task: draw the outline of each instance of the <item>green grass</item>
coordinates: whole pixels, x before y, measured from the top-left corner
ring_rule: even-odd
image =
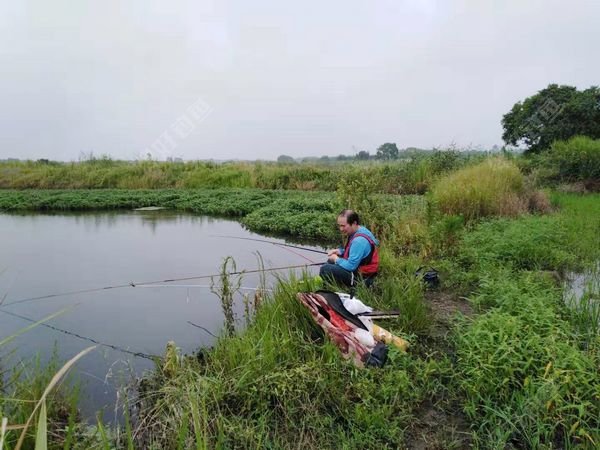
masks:
[[[339,235],[335,227],[335,217],[343,207],[339,197],[332,193],[320,192],[279,191],[254,189],[146,190],[0,190],[0,212],[55,211],[92,211],[130,209],[151,206],[158,206],[191,213],[239,219],[249,230],[270,234],[293,236],[298,239],[310,239],[330,242],[339,240]],[[383,232],[391,227],[396,227],[401,216],[413,215],[415,211],[424,209],[423,198],[414,196],[368,195],[370,199],[384,207],[384,212],[372,212],[372,216],[363,216],[365,221],[377,224],[374,232]]]
[[[526,448],[550,448],[554,443],[570,449],[578,443],[587,448],[594,448],[600,437],[600,405],[598,395],[600,380],[597,370],[600,360],[596,351],[581,349],[576,327],[561,315],[564,307],[560,290],[552,279],[525,272],[512,271],[503,268],[489,273],[481,282],[479,290],[472,298],[474,302],[489,309],[470,322],[463,323],[455,334],[457,361],[455,378],[459,390],[464,396],[464,410],[474,423],[477,439],[489,448],[503,448],[510,443],[518,443]]]
[[[401,309],[401,318],[381,323],[385,328],[410,340],[412,348],[407,355],[391,349],[389,363],[382,369],[358,369],[342,359],[337,349],[329,342],[294,296],[300,289],[312,289],[311,280],[284,280],[273,295],[261,303],[244,330],[219,338],[213,348],[185,357],[171,345],[164,360],[139,384],[139,396],[129,398],[129,404],[140,409],[120,431],[102,424],[72,433],[68,439],[76,446],[88,440],[90,447],[183,448],[401,448],[414,443],[430,408],[442,413],[440,422],[422,432],[426,441],[451,429],[451,417],[464,418],[458,432],[467,434],[477,449],[528,448],[597,448],[600,442],[600,350],[596,273],[600,252],[600,195],[549,194],[555,211],[545,215],[530,215],[527,183],[513,163],[493,159],[467,168],[442,159],[437,170],[431,160],[378,167],[350,168],[337,192],[301,192],[252,189],[54,190],[0,191],[0,211],[108,210],[157,205],[193,213],[235,217],[252,230],[339,241],[333,222],[342,205],[358,208],[382,242],[382,274],[375,292],[360,290],[357,295],[378,309]],[[306,167],[287,168],[288,173],[265,165],[249,177],[282,189],[292,186],[313,189],[328,176],[317,171],[304,178]],[[476,313],[453,321],[446,337],[432,334],[439,325],[428,299],[435,296],[468,298]],[[561,280],[564,273],[591,271],[592,275],[580,300],[565,302]],[[426,263],[441,269],[442,293],[426,293],[413,272]],[[426,190],[438,177],[442,177],[430,196],[398,196],[374,193]],[[458,448],[465,443],[447,434],[431,445],[441,448]],[[507,198],[528,201],[527,209],[507,209]],[[223,172],[214,184],[236,181]],[[96,164],[113,171],[115,165],[107,160]],[[15,394],[25,398],[39,398],[42,381],[35,395]],[[387,171],[385,180],[377,180],[378,170]],[[48,417],[57,414],[49,402]],[[405,166],[415,170],[408,179]],[[449,166],[459,170],[445,176]],[[180,180],[189,175],[183,167]]]
[[[472,291],[468,297],[480,309],[480,314],[457,325],[453,337],[456,350],[455,393],[472,423],[475,441],[481,448],[502,449],[511,446],[523,448],[597,448],[600,441],[600,358],[597,319],[597,303],[588,303],[586,308],[572,309],[572,304],[565,304],[558,274],[595,266],[600,256],[597,229],[600,219],[599,196],[583,197],[563,194],[554,198],[560,212],[544,217],[523,217],[517,220],[497,219],[482,223],[464,236],[453,270],[466,272]]]
[[[527,188],[524,177],[515,163],[502,157],[496,157],[487,159],[478,164],[469,166],[447,175],[439,180],[432,188],[430,197],[432,201],[440,211],[448,215],[462,215],[467,222],[491,216],[501,216],[516,217],[533,209],[545,206],[542,198]]]
[[[442,361],[412,359],[393,350],[388,365],[380,370],[361,370],[342,360],[336,348],[323,339],[322,333],[296,298],[300,286],[293,280],[279,286],[272,299],[259,309],[250,327],[238,336],[220,339],[211,351],[203,354],[202,362],[188,358],[181,358],[179,370],[169,376],[159,369],[147,381],[140,401],[147,406],[141,413],[148,420],[140,431],[157,448],[174,448],[182,436],[170,431],[180,429],[179,424],[194,421],[194,407],[205,413],[200,415],[211,419],[201,425],[197,436],[190,430],[186,439],[189,443],[207,440],[213,444],[221,441],[227,448],[334,448],[342,443],[349,448],[366,448],[397,447],[406,437],[406,429],[412,424],[414,408],[441,389],[438,376],[448,370],[448,365]],[[407,323],[399,322],[392,326],[397,330],[416,331]]]
[[[567,141],[560,141],[554,142],[549,150],[541,153],[527,156],[520,161],[521,166],[541,182],[553,186],[562,183],[580,183],[580,190],[589,190],[597,192],[600,188],[600,139],[595,140],[584,136],[576,136]]]
[[[235,162],[219,163],[196,161],[181,163],[150,161],[116,161],[107,157],[95,158],[75,163],[66,163],[42,161],[0,162],[0,188],[11,189],[151,189],[244,188],[335,191],[341,180],[370,178],[377,181],[375,188],[380,193],[419,194],[425,192],[433,180],[440,174],[457,168],[468,163],[475,156],[455,151],[435,151],[420,155],[414,154],[413,158],[389,162],[370,161],[362,162],[355,161],[333,164],[318,164],[314,163],[288,164],[265,162]]]
[[[201,360],[181,358],[179,370],[167,376],[158,369],[146,382],[143,400],[152,425],[142,433],[156,448],[174,448],[180,441],[249,448],[328,448],[342,445],[346,448],[398,448],[413,442],[423,405],[431,404],[451,415],[458,409],[465,415],[467,430],[477,448],[595,448],[599,434],[600,341],[584,312],[569,310],[562,300],[562,290],[553,273],[586,267],[599,257],[598,248],[572,247],[574,241],[594,242],[594,223],[598,218],[595,198],[562,195],[555,199],[560,211],[548,216],[524,216],[518,219],[494,219],[465,230],[451,259],[456,270],[465,273],[472,283],[468,295],[478,314],[455,322],[449,339],[440,350],[425,346],[432,322],[422,287],[413,275],[420,258],[402,258],[386,249],[382,254],[384,276],[374,294],[359,289],[358,296],[379,309],[399,308],[404,316],[383,326],[410,339],[414,346],[407,356],[392,351],[390,363],[382,370],[360,370],[342,360],[337,350],[326,340],[294,296],[301,287],[294,281],[282,283],[271,300],[263,305],[247,330],[233,337],[220,339],[213,350],[202,353]],[[204,411],[209,420],[200,423],[198,433],[183,430],[178,424],[196,422],[194,411]],[[436,444],[441,448],[464,445],[446,435]]]
[[[63,385],[63,378],[76,361],[90,351],[92,347],[81,352],[61,367],[55,352],[45,365],[41,365],[39,357],[29,360],[14,361],[15,356],[10,348],[12,341],[18,342],[18,336],[34,327],[59,315],[62,311],[49,316],[11,336],[5,336],[0,343],[0,419],[7,418],[7,431],[0,431],[0,448],[8,450],[33,448],[38,449],[54,448],[73,449],[85,449],[92,448],[97,436],[81,420],[78,409],[78,402],[80,390],[79,385],[71,380]],[[1,369],[8,366],[13,368],[5,371]]]

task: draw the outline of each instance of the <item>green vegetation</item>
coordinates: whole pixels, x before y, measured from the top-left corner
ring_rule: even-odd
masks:
[[[73,444],[96,439],[89,447],[146,448],[365,448],[596,449],[600,444],[600,308],[598,300],[600,245],[600,194],[538,194],[517,166],[532,167],[520,160],[492,159],[467,163],[442,153],[435,158],[387,165],[353,165],[336,174],[336,192],[305,192],[250,189],[53,190],[1,191],[1,211],[84,210],[162,206],[196,213],[237,217],[251,229],[334,241],[338,238],[332,221],[341,205],[357,208],[382,242],[380,278],[374,291],[359,290],[357,296],[378,309],[399,309],[404,313],[397,319],[381,322],[384,327],[412,342],[408,355],[391,349],[388,364],[382,369],[358,369],[343,359],[296,299],[297,291],[315,289],[309,276],[281,280],[270,295],[263,293],[245,305],[245,330],[226,329],[212,348],[185,357],[171,343],[155,370],[139,381],[136,395],[129,396],[125,424],[120,431],[102,424],[70,437]],[[414,272],[423,264],[439,268],[443,284],[437,291],[427,291]],[[229,314],[237,280],[223,277],[214,289]],[[572,293],[564,283],[573,270],[588,277],[583,293]],[[38,401],[40,389],[10,393],[17,398]],[[298,174],[285,165],[278,176],[287,173],[297,183],[306,167],[297,164]],[[48,402],[48,421],[59,423],[61,409]],[[393,184],[405,182],[411,192],[431,191],[426,196],[388,194],[407,190]],[[63,412],[63,422],[77,423],[75,411]],[[65,440],[59,432],[49,446],[62,447]],[[303,180],[312,190],[319,182],[317,176]],[[402,165],[414,164],[410,175]],[[11,446],[15,441],[14,431],[9,431]]]
[[[563,195],[556,199],[563,209],[561,213],[546,217],[529,217],[514,221],[502,219],[482,224],[466,236],[458,260],[476,284],[470,300],[481,310],[481,314],[457,323],[454,335],[457,359],[455,381],[458,390],[464,395],[463,409],[472,421],[475,440],[483,448],[504,448],[509,444],[524,448],[572,448],[578,445],[582,448],[597,448],[600,437],[600,376],[597,369],[600,364],[600,342],[598,332],[598,301],[591,301],[590,291],[576,300],[587,301],[586,307],[566,308],[556,273],[593,266],[598,262],[600,243],[600,197],[579,198]],[[598,284],[598,273],[594,272],[589,277]],[[583,248],[579,241],[587,243],[588,249]]]
[[[258,309],[249,328],[238,336],[220,340],[212,351],[200,353],[199,358],[180,358],[177,370],[167,375],[161,368],[144,380],[139,401],[141,405],[139,431],[146,448],[176,448],[183,432],[187,449],[200,442],[210,442],[209,447],[221,445],[226,448],[333,448],[342,443],[350,447],[369,448],[382,444],[392,446],[406,437],[406,427],[416,406],[442,388],[436,378],[447,370],[446,363],[407,358],[393,351],[390,363],[380,371],[360,370],[341,360],[337,349],[326,341],[305,310],[294,297],[302,287],[293,279],[279,286],[272,299]],[[181,429],[187,424],[195,424],[185,434]]]
[[[600,191],[600,139],[594,140],[583,136],[579,136],[566,141],[556,141],[549,150],[539,155],[533,155],[521,161],[523,168],[542,182],[550,186],[554,186],[568,184],[573,186],[573,190],[577,190],[581,192],[590,191],[595,192]]]
[[[580,91],[571,86],[552,84],[522,102],[517,102],[508,113],[503,116],[502,123],[504,130],[503,139],[507,144],[514,145],[524,144],[528,152],[535,153],[547,150],[555,141],[564,140],[580,135],[596,139],[600,139],[600,89],[596,86]]]
[[[76,384],[69,389],[60,388],[60,384],[73,365],[96,347],[88,347],[59,368],[57,356],[53,355],[49,362],[42,367],[38,358],[28,363],[22,361],[14,365],[12,370],[0,371],[0,449],[10,449],[33,448],[37,449],[55,448],[58,442],[64,444],[61,448],[86,449],[90,448],[99,441],[95,432],[79,420],[78,411],[79,388]],[[11,363],[11,355],[10,344],[22,334],[66,312],[65,309],[44,318],[11,335],[0,338],[0,361],[5,366]],[[33,427],[34,419],[37,426]]]
[[[239,162],[217,163],[200,161],[183,163],[148,161],[114,161],[107,157],[98,159],[94,158],[76,163],[61,163],[42,160],[35,162],[0,162],[0,189],[156,189],[241,188],[335,191],[342,176],[348,178],[348,171],[358,164],[360,169],[351,172],[360,177],[367,176],[377,181],[376,191],[382,193],[400,193],[405,194],[422,193],[439,174],[465,164],[473,158],[480,158],[481,153],[477,154],[450,151],[412,152],[401,160],[389,162],[353,162],[330,164],[302,163],[243,163]]]
[[[468,294],[478,313],[454,322],[447,339],[430,342],[437,315],[426,312],[437,294],[427,294],[413,274],[420,259],[400,258],[386,250],[383,255],[385,277],[374,292],[359,291],[359,297],[379,308],[400,308],[406,315],[384,325],[394,332],[410,339],[414,346],[408,356],[392,352],[391,362],[382,370],[360,370],[342,361],[334,347],[328,343],[295,298],[297,290],[310,289],[310,279],[284,281],[270,300],[261,305],[247,330],[232,338],[222,338],[214,349],[195,358],[178,357],[178,369],[167,376],[160,368],[144,381],[139,434],[144,437],[139,445],[157,448],[173,448],[183,439],[189,447],[200,442],[237,448],[332,448],[342,443],[348,448],[375,448],[411,445],[426,438],[438,448],[463,448],[470,442],[481,448],[595,448],[600,436],[599,374],[600,346],[598,335],[590,332],[590,312],[565,308],[555,273],[589,266],[600,256],[597,226],[600,221],[600,198],[562,195],[554,199],[562,210],[548,216],[525,216],[517,220],[496,219],[478,224],[466,233],[444,272],[446,285]],[[423,405],[444,419],[430,428],[423,429]],[[457,415],[464,418],[462,425],[449,418]],[[580,240],[588,244],[588,250],[573,243]],[[195,433],[181,425],[194,423]]]
[[[89,211],[127,209],[156,206],[206,215],[237,218],[251,230],[270,234],[285,235],[323,241],[339,240],[335,225],[335,216],[346,204],[352,204],[353,199],[349,197],[344,199],[350,203],[342,202],[337,194],[321,192],[274,191],[246,189],[198,190],[25,190],[27,191],[0,190],[0,211],[15,212],[38,211]],[[382,205],[394,211],[394,216],[389,216],[381,224],[380,228],[396,217],[415,208],[425,209],[421,199],[410,196],[373,195],[368,194],[367,201]]]
[[[446,214],[451,215],[461,215],[468,221],[491,216],[502,216],[515,217],[529,211],[544,210],[548,209],[548,204],[539,194],[525,186],[525,179],[514,162],[501,158],[489,158],[482,162],[457,171],[439,180],[431,192],[431,197],[436,207]]]

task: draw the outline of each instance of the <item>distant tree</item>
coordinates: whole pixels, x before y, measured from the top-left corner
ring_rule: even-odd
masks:
[[[277,162],[282,163],[291,163],[295,162],[295,159],[293,157],[286,155],[281,155],[277,158]]]
[[[334,158],[338,161],[345,161],[349,159],[351,159],[351,157],[346,155],[341,154]]]
[[[382,160],[389,160],[398,159],[399,151],[395,143],[385,143],[377,149],[376,158]]]
[[[355,158],[358,160],[369,160],[370,156],[370,153],[367,151],[362,150],[357,153]]]
[[[521,102],[517,102],[508,113],[503,116],[502,125],[504,130],[502,138],[508,145],[524,145],[527,152],[537,153],[549,148],[555,140],[566,140],[577,135],[583,135],[596,139],[600,138],[600,88],[594,86],[579,92],[575,87],[563,85],[551,84],[548,87]]]
[[[319,160],[320,162],[325,163],[329,163],[330,161],[330,160],[329,156],[325,155],[319,158]]]

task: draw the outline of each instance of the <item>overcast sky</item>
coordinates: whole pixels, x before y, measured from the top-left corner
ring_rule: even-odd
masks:
[[[600,84],[600,1],[514,0],[495,1],[475,0],[303,1],[299,2],[223,0],[108,0],[98,1],[36,0],[2,0],[0,7],[0,159],[9,157],[77,160],[84,153],[131,159],[151,153],[153,158],[180,157],[186,159],[275,159],[280,153],[295,156],[351,154],[363,149],[373,152],[383,142],[396,142],[399,147],[482,146],[502,145],[500,119],[514,103],[555,82],[584,88]]]

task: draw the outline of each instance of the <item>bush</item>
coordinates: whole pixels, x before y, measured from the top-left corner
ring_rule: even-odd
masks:
[[[553,144],[547,155],[547,164],[555,168],[558,179],[564,182],[568,182],[600,180],[600,139],[596,140],[582,136],[572,138],[568,141],[558,141]]]
[[[503,216],[514,217],[528,211],[530,205],[547,204],[540,201],[539,196],[544,194],[535,194],[538,198],[532,202],[530,200],[532,193],[526,186],[524,178],[516,164],[501,157],[488,159],[478,164],[464,168],[439,180],[432,189],[430,198],[433,204],[442,212],[449,215],[462,215],[466,221],[470,221],[489,216]]]

